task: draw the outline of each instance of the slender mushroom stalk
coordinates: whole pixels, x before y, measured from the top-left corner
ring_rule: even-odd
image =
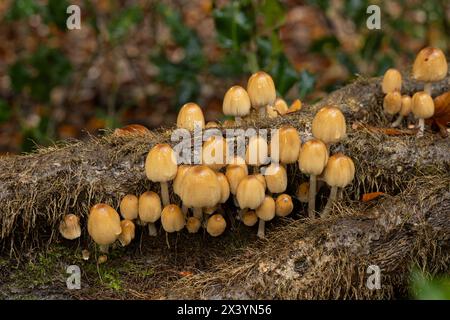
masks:
[[[355,172],[355,167],[353,162],[350,158],[346,156],[341,153],[337,153],[329,158],[329,159],[323,174],[325,182],[331,187],[330,195],[324,210],[321,215],[322,218],[327,217],[335,200],[337,195],[338,187],[343,188],[352,182]]]
[[[266,116],[266,108],[264,107],[262,107],[258,109],[258,114],[260,119],[264,119]]]
[[[161,195],[163,206],[170,204],[169,189],[168,184],[165,180],[164,182],[160,182],[161,190]]]
[[[431,96],[432,90],[432,83],[430,82],[428,82],[424,84],[424,92],[425,92]]]
[[[298,160],[298,164],[299,168],[302,172],[310,175],[310,180],[308,198],[308,215],[312,220],[315,216],[315,201],[317,186],[317,176],[321,174],[325,167],[328,161],[329,155],[328,149],[326,145],[321,141],[317,139],[312,139],[303,144],[301,149]]]
[[[274,83],[272,77],[268,74],[262,71],[260,71],[255,73],[249,78],[247,86],[247,90],[251,103],[252,107],[258,111],[258,114],[261,119],[266,117],[266,106],[269,105],[273,106],[275,102],[276,98],[276,92]]]
[[[263,201],[260,206],[256,208],[255,212],[259,219],[259,223],[258,227],[257,236],[262,239],[265,238],[265,222],[268,221],[272,220],[275,216],[276,209],[276,205],[274,199],[271,197],[266,195]]]
[[[434,113],[434,102],[430,95],[423,91],[421,92],[417,92],[413,95],[412,102],[412,111],[416,118],[419,118],[418,129],[417,137],[422,137],[424,132],[425,123],[425,119],[432,117]]]
[[[265,238],[265,221],[261,219],[259,219],[258,226],[257,236],[258,238],[263,239]]]
[[[408,116],[411,111],[412,105],[412,99],[408,95],[404,95],[401,99],[401,107],[398,118],[397,118],[395,122],[393,122],[391,126],[394,127],[398,127],[401,123],[405,116]]]
[[[201,207],[195,207],[197,208],[193,208],[193,217],[194,217],[200,220],[201,221],[203,221],[203,211]]]

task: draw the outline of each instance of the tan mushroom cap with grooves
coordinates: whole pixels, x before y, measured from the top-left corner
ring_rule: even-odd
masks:
[[[325,182],[329,185],[333,187],[344,187],[351,183],[354,177],[355,171],[355,167],[352,159],[346,156],[341,153],[337,153],[330,157],[326,167],[323,175]]]
[[[145,169],[146,175],[148,179],[154,182],[166,182],[174,179],[177,173],[177,162],[175,153],[169,144],[156,144],[150,151],[147,156],[145,164]]]
[[[220,236],[225,230],[227,225],[225,219],[219,214],[213,214],[207,221],[207,225],[206,229],[208,233],[209,234],[214,237]]]
[[[161,200],[158,194],[152,191],[147,191],[140,195],[138,205],[138,212],[139,218],[142,222],[147,223],[153,223],[157,221],[161,216],[162,208],[161,204]]]
[[[228,181],[226,177],[223,173],[219,172],[216,173],[220,187],[221,193],[221,197],[219,203],[225,203],[228,199],[230,195],[230,186]]]
[[[318,111],[314,118],[312,122],[312,133],[314,137],[321,140],[327,144],[333,143],[337,143],[345,137],[346,133],[346,123],[345,118],[339,108],[332,106],[325,106]]]
[[[287,187],[287,182],[288,182],[286,170],[283,165],[277,164],[270,164],[265,170],[264,175],[268,190],[273,193],[280,193],[285,191]]]
[[[249,165],[259,166],[267,163],[268,159],[268,145],[266,139],[259,135],[255,135],[250,137],[246,152],[246,163]]]
[[[199,125],[201,129],[205,128],[205,121],[203,113],[201,108],[195,103],[189,102],[182,106],[178,114],[177,121],[177,127],[186,129],[192,131],[195,129],[195,125]]]
[[[273,198],[267,195],[264,199],[260,206],[256,208],[255,212],[258,218],[264,221],[268,221],[272,220],[275,216],[276,207],[275,202]]]
[[[237,200],[239,204],[240,208],[245,209],[243,208],[255,209],[260,206],[264,199],[265,195],[265,188],[262,182],[254,175],[249,175],[242,180],[239,184],[236,195]]]
[[[327,148],[325,144],[321,141],[317,139],[312,139],[303,144],[301,148],[298,161],[299,168],[303,173],[316,176],[322,173],[327,163],[329,157]]]
[[[383,106],[384,112],[388,114],[393,115],[397,114],[401,110],[402,98],[400,92],[396,91],[389,93],[385,95],[383,102]]]
[[[296,195],[299,201],[303,203],[308,203],[309,199],[309,183],[307,182],[302,182],[298,187],[296,193]]]
[[[260,71],[255,73],[249,78],[247,86],[247,91],[253,108],[258,109],[266,106],[267,105],[271,105],[275,102],[276,98],[276,94],[275,85],[271,76],[263,71]]]
[[[250,98],[246,90],[240,86],[237,85],[230,88],[226,93],[224,97],[223,104],[223,112],[225,115],[240,116],[245,116],[249,114],[251,107],[251,103]]]
[[[419,92],[417,92],[413,95],[412,100],[412,111],[416,118],[428,119],[429,118],[433,116],[434,114],[435,107],[434,106],[434,102],[430,95],[423,91]]]
[[[298,131],[294,127],[290,126],[283,126],[272,136],[270,145],[271,149],[271,156],[274,162],[280,162],[284,164],[289,164],[294,163],[297,161],[299,153],[301,146],[301,140]],[[276,147],[279,150],[275,150]]]
[[[242,217],[242,221],[245,226],[253,227],[258,221],[258,217],[255,212],[254,210],[250,210],[243,213]]]
[[[401,105],[400,114],[403,116],[407,116],[412,110],[412,99],[411,97],[407,95],[403,95],[401,99]]]
[[[130,244],[131,242],[135,237],[135,227],[134,223],[130,220],[125,219],[121,221],[121,227],[122,231],[118,239],[122,246],[126,246]]]
[[[91,208],[90,213],[88,219],[88,232],[95,242],[100,245],[107,245],[111,244],[116,241],[122,230],[121,227],[119,214],[113,208],[108,205],[104,204],[96,204]]]
[[[71,240],[73,240],[80,237],[81,235],[81,229],[79,221],[79,217],[73,214],[67,214],[60,223],[59,227],[59,231],[62,236],[66,239]]]
[[[181,198],[185,206],[195,208],[212,207],[221,201],[221,187],[215,171],[204,165],[192,166],[185,174],[181,192]]]
[[[400,92],[401,91],[402,81],[402,77],[400,73],[397,69],[391,68],[385,72],[382,83],[382,90],[384,94],[390,93],[396,91]]]
[[[173,182],[173,189],[174,193],[180,196],[182,188],[182,181],[186,172],[193,166],[189,165],[180,165],[178,168],[176,176]]]
[[[214,170],[219,170],[225,166],[227,161],[227,144],[226,139],[222,136],[215,136],[215,135],[208,138],[204,143],[202,149],[202,164],[207,166]]]
[[[177,205],[173,204],[169,204],[162,210],[161,217],[161,223],[165,231],[169,233],[181,231],[185,225],[185,219],[183,214],[181,210]]]
[[[282,194],[277,197],[277,198],[275,202],[276,211],[276,215],[282,217],[284,217],[288,215],[292,212],[294,207],[292,199],[288,194]]]
[[[418,53],[414,62],[413,67],[412,75],[415,80],[426,82],[432,82],[439,81],[445,78],[447,74],[448,70],[448,65],[445,56],[441,49],[430,47],[426,47]]]
[[[225,174],[229,183],[230,188],[230,192],[235,195],[237,191],[237,188],[242,179],[246,177],[248,174],[248,170],[247,166],[242,158],[238,157],[236,157],[236,158],[232,160],[230,164],[227,165],[225,172]]]
[[[199,230],[201,226],[201,222],[198,218],[194,217],[189,217],[186,222],[186,226],[185,226],[188,231],[188,233],[197,233]]]
[[[122,199],[120,203],[120,211],[121,215],[124,219],[131,220],[137,219],[138,215],[138,197],[134,195],[128,194],[122,198]]]
[[[289,108],[285,100],[281,98],[277,98],[274,103],[274,109],[281,115],[283,115],[287,113],[289,109]]]

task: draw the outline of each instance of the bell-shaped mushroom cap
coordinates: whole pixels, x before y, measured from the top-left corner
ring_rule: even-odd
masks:
[[[258,135],[250,137],[246,152],[246,163],[249,165],[259,166],[267,163],[268,159],[268,147],[266,139]]]
[[[166,182],[174,179],[176,175],[177,171],[177,162],[175,153],[169,144],[156,144],[150,151],[147,156],[145,164],[145,169],[146,175],[148,179],[154,182]]]
[[[329,157],[327,148],[325,144],[321,141],[317,139],[312,139],[303,144],[301,148],[299,156],[298,163],[299,168],[303,173],[316,176],[321,174],[325,167],[327,163]]]
[[[189,217],[187,220],[186,225],[186,229],[187,229],[189,233],[197,233],[201,226],[201,222],[198,218],[194,217]]]
[[[417,92],[413,95],[412,100],[412,111],[415,117],[418,118],[427,119],[433,116],[434,112],[434,102],[430,95],[423,91],[419,92]]]
[[[425,82],[432,82],[439,81],[445,78],[447,74],[448,68],[446,58],[444,54],[440,49],[431,47],[426,47],[420,51],[417,55],[413,65],[413,70],[412,74],[414,79]]]
[[[217,122],[213,121],[210,121],[206,123],[205,127],[206,129],[213,128],[218,128],[219,126]]]
[[[384,94],[390,93],[396,91],[400,92],[401,91],[402,81],[402,77],[400,73],[397,69],[391,68],[385,72],[382,83],[382,90]]]
[[[294,163],[297,161],[301,145],[301,140],[297,130],[291,126],[283,126],[275,132],[271,139],[271,155],[272,161],[276,162],[280,162],[284,164],[289,164]]]
[[[153,223],[157,221],[161,216],[162,207],[161,204],[161,200],[158,194],[152,191],[147,191],[140,195],[139,199],[138,208],[138,213],[140,221],[147,223]]]
[[[276,215],[282,217],[284,217],[288,215],[292,212],[294,206],[293,205],[292,198],[287,194],[282,194],[277,197],[277,198],[275,202],[276,210]]]
[[[115,129],[113,134],[116,136],[121,136],[121,137],[125,136],[134,135],[141,135],[150,134],[150,130],[144,126],[137,124],[129,124],[131,125],[123,126],[125,127]]]
[[[120,223],[120,218],[118,213],[113,208],[108,205],[104,204],[96,204],[91,208],[90,213],[88,219],[88,232],[95,242],[100,245],[107,245],[111,244],[115,242],[122,231]]]
[[[217,176],[220,187],[221,193],[221,197],[219,203],[224,203],[228,200],[230,193],[230,187],[228,181],[226,177],[223,173],[217,172]]]
[[[267,195],[264,199],[260,206],[256,208],[255,212],[258,218],[265,221],[269,221],[273,219],[275,216],[275,202],[273,198]]]
[[[251,105],[250,99],[248,94],[246,90],[240,86],[232,86],[226,93],[224,97],[223,104],[223,112],[225,115],[240,116],[245,116],[250,113]]]
[[[281,115],[283,115],[287,113],[289,108],[285,100],[281,98],[277,98],[274,103],[274,109]]]
[[[270,75],[262,71],[258,71],[260,72],[255,73],[249,78],[247,86],[247,91],[253,108],[258,109],[267,105],[271,105],[275,102],[276,98],[276,93],[275,86],[273,80]]]
[[[239,184],[237,190],[236,195],[240,208],[245,209],[243,208],[255,209],[260,206],[265,196],[265,188],[263,184],[255,175],[249,175],[243,179]]]
[[[248,174],[248,170],[247,166],[242,158],[236,157],[239,159],[235,160],[234,161],[227,165],[225,174],[228,180],[230,188],[230,192],[235,195],[237,191],[237,188],[242,179],[246,177]]]
[[[173,189],[174,193],[180,196],[182,188],[182,181],[186,172],[193,166],[189,165],[180,165],[178,168],[176,176],[173,182]]]
[[[203,208],[203,213],[210,215],[214,213],[218,210],[219,206],[220,205],[214,205],[216,206],[208,207]]]
[[[299,201],[303,203],[308,203],[309,199],[309,183],[307,182],[302,182],[298,187],[296,193],[296,195]]]
[[[81,235],[81,229],[79,221],[79,217],[73,214],[69,214],[65,215],[59,226],[59,230],[61,234],[64,238],[69,240],[73,240],[80,237]]]
[[[271,163],[265,170],[264,175],[268,190],[273,193],[280,193],[285,191],[287,187],[287,174],[286,170],[283,165]]]
[[[211,207],[216,205],[221,199],[221,188],[216,173],[211,169],[206,166],[201,165],[199,166],[193,166],[186,172],[182,183],[181,196],[184,206],[196,208]]]
[[[355,171],[355,167],[352,159],[346,156],[341,153],[333,154],[329,159],[323,175],[325,182],[329,185],[333,187],[344,187],[351,183],[354,177]]]
[[[177,205],[173,204],[168,204],[163,210],[161,214],[161,223],[165,231],[169,233],[177,232],[183,229],[185,225],[185,219],[183,214],[181,210]]]
[[[245,226],[253,227],[258,221],[258,217],[255,212],[256,211],[250,210],[243,213],[242,217],[242,221]]]
[[[120,206],[120,212],[123,218],[128,220],[132,220],[137,219],[138,215],[138,198],[134,195],[129,194],[125,196],[121,199]]]
[[[118,239],[122,246],[126,246],[130,244],[131,242],[135,237],[135,227],[134,223],[130,220],[125,219],[121,221],[121,227],[122,231]]]
[[[202,164],[207,166],[214,170],[219,170],[225,166],[227,161],[227,144],[226,139],[221,136],[210,136],[204,143],[202,149]]]
[[[412,101],[411,97],[407,95],[403,95],[401,99],[401,105],[400,114],[403,116],[408,116],[412,109]]]
[[[334,143],[338,142],[345,137],[346,133],[346,123],[345,118],[341,111],[336,107],[331,106],[327,106],[320,109],[315,116],[312,122],[312,133],[314,137],[321,140],[327,144]]]
[[[203,113],[200,107],[195,103],[190,102],[183,105],[178,114],[177,121],[177,128],[183,128],[188,130],[193,131],[196,125],[203,129],[205,126],[205,121]]]
[[[227,225],[225,219],[219,214],[213,214],[207,221],[207,225],[206,229],[208,233],[209,234],[214,237],[216,237],[222,234],[225,230]]]
[[[397,114],[401,109],[401,96],[400,92],[396,91],[389,93],[385,95],[383,102],[383,106],[384,112],[388,114],[393,115]]]

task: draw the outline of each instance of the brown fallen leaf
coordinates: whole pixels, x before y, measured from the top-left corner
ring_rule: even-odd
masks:
[[[186,271],[180,271],[179,274],[180,276],[185,277],[192,276],[193,274],[192,272]]]
[[[366,193],[362,195],[362,202],[367,202],[375,199],[385,194],[382,192],[373,192],[371,193]]]
[[[449,91],[439,96],[434,99],[435,109],[433,117],[427,120],[427,124],[434,125],[438,128],[440,133],[443,138],[448,136],[447,128],[450,121],[450,91]]]
[[[287,114],[295,112],[301,110],[302,106],[302,104],[300,100],[298,99],[296,99],[291,105],[286,113]]]
[[[137,124],[129,124],[131,125],[123,126],[125,127],[115,129],[114,134],[114,135],[118,136],[137,135],[142,135],[149,134],[150,130],[144,126]]]

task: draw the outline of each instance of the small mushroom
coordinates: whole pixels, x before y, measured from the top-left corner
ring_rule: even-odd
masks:
[[[279,115],[279,114],[276,109],[272,106],[271,105],[267,105],[266,108],[266,114],[269,119],[273,119],[278,117]]]
[[[277,98],[274,103],[274,109],[281,115],[285,115],[288,111],[289,108],[285,100],[281,98]]]
[[[226,139],[221,136],[210,136],[204,143],[202,149],[202,164],[207,166],[214,170],[218,171],[226,165],[227,153],[227,144]]]
[[[208,129],[213,128],[217,128],[220,126],[216,123],[218,122],[212,121],[210,121],[206,123],[205,128]]]
[[[250,210],[243,213],[241,220],[245,226],[253,227],[258,221],[258,217],[255,212],[254,210]]]
[[[192,167],[191,165],[180,165],[178,168],[176,176],[173,182],[173,192],[181,198],[182,182],[184,176],[188,169]],[[187,206],[183,203],[182,204],[182,211],[186,218],[188,210]]]
[[[323,176],[326,183],[331,186],[331,190],[330,195],[324,210],[321,216],[324,217],[328,216],[332,205],[336,198],[338,187],[343,188],[352,182],[355,172],[355,167],[352,159],[346,156],[341,153],[337,153],[330,157],[326,166]]]
[[[444,54],[441,49],[430,47],[426,47],[420,51],[417,55],[413,65],[412,75],[413,79],[424,82],[424,90],[428,95],[432,96],[432,82],[440,81],[446,77],[448,69],[446,58]]]
[[[224,97],[223,104],[223,114],[230,116],[234,116],[237,124],[240,124],[241,118],[250,114],[251,105],[250,98],[246,90],[240,86],[232,86],[226,93]]]
[[[410,114],[412,107],[412,101],[411,97],[407,95],[403,95],[401,98],[401,107],[398,118],[397,118],[395,122],[393,122],[391,126],[393,127],[397,127],[401,124],[402,120]]]
[[[401,101],[402,103],[401,94],[397,91],[396,91],[386,94],[383,101],[383,106],[384,112],[390,115],[394,115],[398,113],[401,109]]]
[[[66,239],[71,240],[73,240],[80,237],[81,235],[81,229],[79,221],[79,217],[73,214],[67,214],[60,223],[59,227],[59,231],[62,236]]]
[[[100,255],[98,258],[97,263],[100,264],[106,263],[108,259],[107,256],[108,255]]]
[[[422,137],[424,132],[425,123],[425,119],[431,118],[434,113],[434,102],[430,95],[424,91],[420,91],[422,92],[417,92],[413,95],[412,100],[412,111],[415,117],[419,119],[419,123],[418,126],[419,130],[416,137]]]
[[[399,92],[401,91],[402,81],[402,77],[400,73],[397,69],[391,68],[385,72],[382,83],[382,89],[383,93],[387,94],[395,91]]]
[[[121,216],[125,219],[129,220],[133,220],[138,218],[138,198],[134,195],[129,194],[125,196],[121,199],[120,206],[120,210]]]
[[[88,233],[92,238],[99,246],[101,252],[107,253],[109,246],[116,241],[122,230],[121,227],[119,214],[111,207],[109,205],[100,203],[93,206],[90,211],[88,219]]]
[[[184,228],[185,224],[185,220],[181,210],[178,205],[172,204],[168,204],[163,210],[161,214],[161,223],[164,229],[167,233],[171,233],[180,231]]]
[[[317,139],[312,139],[304,143],[300,151],[298,162],[299,169],[304,173],[310,175],[309,189],[308,212],[310,218],[315,218],[315,201],[317,185],[317,176],[321,174],[325,167],[327,163],[329,155],[326,145],[321,141]]]
[[[259,135],[255,135],[250,137],[246,152],[246,163],[251,166],[253,166],[253,172],[256,173],[259,171],[259,167],[267,163],[269,159],[268,156],[268,147],[266,139]]]
[[[138,205],[138,213],[140,221],[144,224],[148,224],[149,236],[157,236],[157,230],[155,226],[155,222],[160,219],[162,210],[161,202],[160,198],[157,193],[151,191],[147,191],[140,195]]]
[[[216,172],[217,177],[220,187],[221,197],[219,203],[221,204],[225,203],[228,199],[230,195],[230,186],[228,181],[226,177],[223,173],[219,172]]]
[[[261,71],[255,73],[249,78],[247,86],[247,91],[250,98],[251,104],[253,108],[259,112],[259,117],[265,117],[266,107],[268,105],[273,105],[276,99],[276,94],[275,85],[271,76],[266,73]]]
[[[220,236],[225,230],[227,225],[225,219],[219,214],[213,214],[207,221],[206,229],[208,233],[209,234],[214,237]]]
[[[270,155],[273,162],[280,162],[284,164],[291,164],[297,162],[301,144],[301,140],[297,130],[291,126],[283,126],[279,129],[278,129],[272,137],[270,147]]]
[[[275,205],[275,212],[277,216],[284,217],[288,215],[292,212],[294,207],[292,199],[288,194],[281,194],[276,198]]]
[[[170,203],[169,195],[169,191],[168,182],[174,179],[177,173],[177,162],[176,158],[175,153],[171,147],[167,144],[156,144],[150,151],[147,156],[145,164],[145,172],[148,179],[154,182],[159,182],[161,187],[161,193],[162,201],[164,206]]]
[[[315,138],[320,140],[324,142],[329,149],[329,145],[336,143],[343,139],[346,135],[346,123],[345,118],[339,108],[332,106],[325,106],[319,110],[313,119],[312,124],[312,133]]]
[[[296,196],[299,201],[303,203],[308,203],[309,201],[309,190],[310,186],[309,182],[302,182],[298,187],[296,192]]]
[[[197,233],[201,226],[201,222],[198,218],[194,217],[189,217],[186,222],[186,229],[187,229],[189,233]]]
[[[192,132],[195,128],[197,126],[202,129],[206,128],[205,127],[205,121],[203,113],[201,108],[195,103],[190,102],[183,105],[180,110],[177,117],[177,127],[186,129]]]
[[[207,207],[212,207],[219,203],[222,197],[221,188],[216,172],[212,170],[209,167],[202,165],[191,167],[185,174],[182,184],[181,195],[181,199],[186,206],[194,208],[193,209],[194,216],[201,220],[202,220],[203,216],[202,208]]]
[[[265,186],[257,176],[253,175],[249,175],[241,180],[237,188],[236,197],[238,201],[239,205],[241,209],[249,208],[250,209],[255,209],[259,207],[263,201],[265,197]]]
[[[272,163],[265,169],[264,175],[267,187],[268,190],[272,193],[281,193],[285,191],[287,187],[287,182],[288,182],[286,170],[283,165]]]
[[[275,216],[275,202],[273,198],[267,195],[264,199],[260,206],[254,211],[259,219],[259,222],[257,236],[261,239],[265,237],[265,222],[268,221],[272,220]]]
[[[237,191],[237,188],[240,182],[248,175],[248,171],[247,166],[242,158],[238,157],[235,157],[227,166],[225,172],[225,174],[230,186],[230,190],[231,194],[235,195]]]
[[[122,231],[118,238],[118,239],[122,246],[126,246],[130,244],[131,242],[135,237],[135,227],[134,223],[130,220],[121,220],[121,227]]]

